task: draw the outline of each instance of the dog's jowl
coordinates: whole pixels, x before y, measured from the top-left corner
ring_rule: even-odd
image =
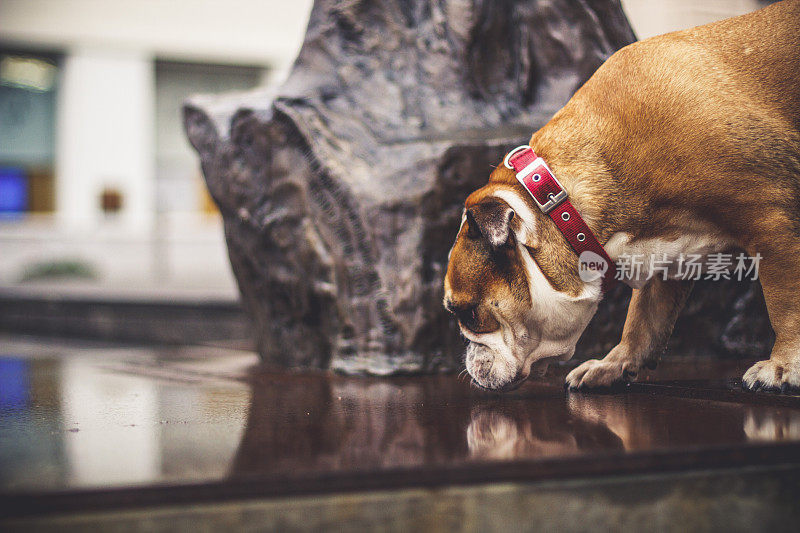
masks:
[[[754,257],[776,339],[770,358],[757,363],[745,373],[743,383],[749,390],[800,391],[800,81],[800,0],[787,0],[747,15],[635,43],[615,53],[528,144],[512,151],[490,176],[488,184],[466,198],[464,215],[451,253],[445,281],[445,307],[454,313],[467,340],[466,367],[476,384],[489,389],[509,390],[555,360],[571,358],[577,341],[607,289],[616,279],[634,287],[621,342],[602,359],[583,362],[566,377],[570,388],[607,387],[633,378],[662,353],[697,273],[714,271],[721,258]],[[626,258],[641,258],[635,269],[620,267]],[[688,257],[701,269],[684,268]]]

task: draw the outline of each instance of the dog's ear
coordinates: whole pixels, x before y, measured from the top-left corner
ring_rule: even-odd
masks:
[[[514,210],[505,202],[496,198],[487,198],[467,209],[466,214],[469,236],[475,238],[481,235],[487,240],[492,247],[497,248],[504,246],[514,246],[514,235],[511,229],[511,223],[515,216]]]

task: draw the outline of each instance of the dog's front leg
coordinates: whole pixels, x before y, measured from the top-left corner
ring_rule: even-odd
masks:
[[[566,384],[571,390],[609,387],[626,382],[635,377],[643,366],[654,366],[663,351],[670,336],[676,319],[686,300],[693,285],[693,281],[665,280],[656,277],[652,279],[642,289],[633,291],[620,343],[612,349],[606,357],[601,360],[594,359],[584,362],[567,375]]]

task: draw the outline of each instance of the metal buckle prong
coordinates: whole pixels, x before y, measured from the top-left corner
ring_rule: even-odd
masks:
[[[543,204],[539,203],[535,196],[533,198],[536,203],[541,210],[544,214],[548,214],[562,203],[568,198],[568,194],[562,187],[561,191],[555,194],[552,193],[548,195],[549,200]]]

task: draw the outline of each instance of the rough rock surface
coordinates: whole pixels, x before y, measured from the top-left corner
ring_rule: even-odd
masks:
[[[760,284],[753,281],[722,280],[718,281],[697,281],[685,307],[679,316],[667,348],[667,354],[689,357],[709,356],[731,358],[768,358],[774,339],[774,333],[769,322]],[[596,315],[582,336],[576,349],[576,360],[603,357],[620,339],[632,289],[620,285],[608,294],[601,304]]]
[[[302,49],[287,81],[273,95],[262,92],[193,99],[184,107],[187,135],[200,155],[208,186],[224,217],[229,254],[246,309],[254,319],[260,353],[267,363],[380,374],[458,368],[464,348],[454,323],[441,308],[442,282],[448,251],[458,227],[464,198],[487,180],[489,170],[509,148],[528,140],[612,52],[635,39],[617,1],[426,0],[316,1]],[[598,348],[618,339],[619,312],[627,296],[622,292],[608,301],[582,346],[582,354],[596,356]]]

